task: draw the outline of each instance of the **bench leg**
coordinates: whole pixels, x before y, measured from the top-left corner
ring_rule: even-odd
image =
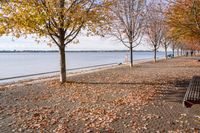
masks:
[[[193,104],[194,103],[192,103],[188,101],[184,101],[184,103],[183,103],[186,108],[191,108]]]

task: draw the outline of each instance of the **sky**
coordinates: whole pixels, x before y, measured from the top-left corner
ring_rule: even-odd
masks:
[[[89,37],[84,36],[80,36],[79,38],[78,36],[79,43],[77,44],[72,44],[74,43],[67,45],[67,46],[66,50],[70,51],[91,50],[127,50],[127,48],[121,43],[115,39],[111,38],[104,38],[95,36]],[[14,39],[13,38],[12,36],[4,36],[0,37],[0,51],[5,50],[17,50],[21,51],[26,50],[58,50],[58,49],[56,45],[49,46],[46,42],[40,42],[39,44],[31,37]],[[144,41],[143,44],[142,44],[137,47],[133,49],[135,50],[151,50],[150,46],[148,46]]]

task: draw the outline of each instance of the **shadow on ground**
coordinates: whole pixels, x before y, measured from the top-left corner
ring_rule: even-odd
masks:
[[[87,84],[92,85],[90,84],[99,85],[153,85],[151,86],[158,85],[167,85],[171,83],[160,83],[156,82],[158,83],[154,82],[86,82],[88,81],[84,82],[79,82],[73,81],[69,81],[66,83],[80,84]]]
[[[158,94],[156,98],[159,98],[166,101],[167,102],[173,102],[180,103],[182,104],[186,91],[189,85],[189,83],[191,79],[188,79],[184,80],[176,80],[172,86],[170,86],[166,89],[162,90],[163,89],[158,90]]]
[[[192,79],[187,79],[183,80],[177,80],[173,82],[164,82],[166,83],[160,82],[127,82],[97,82],[93,81],[87,82],[89,81],[80,82],[72,81],[68,81],[68,83],[79,84],[97,85],[128,85],[132,86],[137,85],[143,85],[160,86],[167,86],[167,89],[163,89],[163,88],[157,90],[157,95],[152,99],[161,99],[166,101],[167,102],[175,102],[183,104],[182,103],[183,99],[190,81]]]

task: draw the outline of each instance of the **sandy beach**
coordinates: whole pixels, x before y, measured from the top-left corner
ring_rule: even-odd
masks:
[[[190,109],[186,109],[182,104],[183,98],[192,76],[196,75],[200,75],[200,62],[198,62],[199,57],[183,57],[179,58],[171,59],[167,61],[163,60],[156,63],[150,62],[137,64],[132,68],[125,66],[82,74],[68,77],[68,82],[61,85],[58,80],[35,82],[18,86],[19,85],[5,86],[0,86],[0,133],[21,132],[51,132],[66,133],[70,132],[74,133],[85,132],[107,132],[111,133],[150,132],[191,132],[200,131],[200,105],[195,105]]]

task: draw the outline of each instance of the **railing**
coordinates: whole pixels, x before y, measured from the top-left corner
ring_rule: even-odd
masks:
[[[29,77],[38,76],[44,75],[53,74],[59,73],[59,71],[49,71],[51,72],[46,72],[34,74],[30,74],[26,75],[16,76],[4,78],[0,78],[0,81],[2,81],[16,79]],[[97,68],[105,66],[105,67],[108,66],[114,65],[118,65],[120,63],[109,63],[107,64],[96,65],[92,66],[82,67],[77,68],[67,69],[68,72],[73,71],[81,70],[88,69]]]
[[[40,76],[54,74],[55,76],[55,74],[60,72],[58,71],[51,71],[49,72],[45,72],[33,74],[22,75],[18,76],[8,77],[4,78],[0,78],[0,82],[6,81],[7,79],[7,81],[15,79],[19,79],[31,77]],[[92,69],[104,67],[109,66],[115,65],[119,65],[123,63],[107,63],[109,64],[104,64],[91,66],[81,67],[69,69],[67,69],[67,72],[77,71],[79,70],[83,70],[90,69],[88,70]],[[149,61],[153,60],[151,59],[153,58],[146,58],[144,59],[139,59],[133,60],[133,62],[138,63]],[[130,62],[127,62],[124,64],[128,63]]]

